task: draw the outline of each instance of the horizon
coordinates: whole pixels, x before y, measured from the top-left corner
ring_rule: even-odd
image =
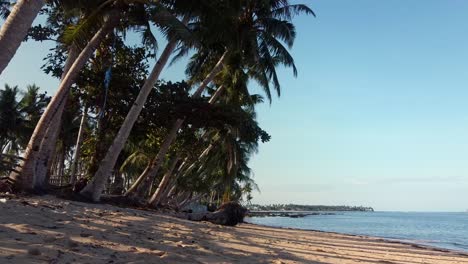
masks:
[[[293,78],[291,71],[279,70],[282,89],[281,99],[274,97],[271,106],[266,102],[258,108],[258,122],[272,137],[271,141],[260,145],[259,152],[250,163],[261,192],[254,192],[253,204],[310,204],[369,206],[379,211],[394,212],[466,212],[468,196],[468,87],[468,2],[462,1],[445,2],[432,0],[378,2],[370,0],[353,1],[337,0],[307,1],[318,17],[296,17],[298,38],[292,52],[299,70],[298,78]],[[25,89],[26,85],[34,83],[50,95],[54,94],[58,81],[43,73],[40,67],[52,44],[45,42],[40,44],[30,41],[22,45],[8,67],[0,77],[0,86],[7,84]],[[184,79],[183,60],[162,72],[165,80],[178,81]]]
[[[466,213],[468,212],[468,208],[464,210],[458,211],[446,211],[440,210],[430,211],[412,210],[408,211],[396,210],[380,210],[370,205],[362,205],[340,204],[306,204],[286,203],[278,203],[281,205],[289,205],[310,206],[334,206],[341,207],[339,206],[346,207],[360,207],[371,208],[375,211],[372,212],[388,212],[409,213]],[[258,205],[263,206],[278,205],[276,204],[263,204],[253,203],[250,205]]]

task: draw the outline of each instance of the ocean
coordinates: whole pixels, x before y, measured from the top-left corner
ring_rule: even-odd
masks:
[[[441,248],[468,252],[468,213],[443,213],[401,212],[337,212],[333,215],[313,215],[300,218],[278,217],[250,217],[246,218],[246,222],[256,224],[275,227],[281,227],[324,231],[358,235],[364,235],[396,240]]]

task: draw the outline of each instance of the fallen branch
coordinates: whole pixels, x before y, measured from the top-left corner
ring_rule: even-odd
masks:
[[[230,202],[222,205],[220,207],[217,211],[213,212],[195,213],[191,213],[187,214],[187,218],[186,219],[194,221],[207,221],[216,224],[230,226],[234,226],[238,224],[238,223],[242,223],[245,216],[247,212],[247,209],[243,207],[239,204],[235,202]]]

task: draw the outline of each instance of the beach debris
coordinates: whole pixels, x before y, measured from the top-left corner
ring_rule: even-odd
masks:
[[[76,242],[70,239],[68,239],[67,244],[68,247],[71,248],[75,248],[79,246],[80,245]]]
[[[28,250],[28,254],[35,256],[41,255],[41,251],[37,248],[31,248]]]
[[[47,236],[42,240],[46,243],[51,243],[57,240],[57,238],[53,236]]]
[[[37,207],[37,203],[28,202],[28,201],[23,200],[22,199],[21,204],[25,206],[30,206]]]
[[[161,257],[167,254],[167,253],[166,251],[156,250],[152,250],[151,253],[160,257]]]
[[[1,198],[0,201],[0,203],[6,203],[7,201],[7,199],[3,198]]]
[[[80,236],[83,237],[89,237],[93,235],[89,233],[88,233],[81,233]]]
[[[221,205],[218,210],[214,212],[198,213],[191,213],[187,215],[188,220],[197,221],[208,221],[215,224],[229,226],[234,226],[238,224],[238,223],[242,223],[245,216],[248,210],[238,203],[234,202],[229,202]],[[223,227],[218,227],[219,230]]]
[[[184,248],[189,246],[183,243],[185,242],[181,241],[178,241],[177,243],[177,247],[181,247]]]

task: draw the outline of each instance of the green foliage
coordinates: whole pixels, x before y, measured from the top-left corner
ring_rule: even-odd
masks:
[[[54,161],[57,168],[63,168],[74,151],[81,151],[80,173],[90,177],[94,174],[132,106],[148,76],[149,61],[155,58],[158,42],[153,32],[167,41],[177,41],[177,48],[171,62],[192,54],[186,67],[187,81],[159,81],[150,94],[114,169],[115,179],[125,179],[127,188],[155,156],[176,119],[183,119],[184,123],[178,132],[177,139],[166,156],[162,174],[172,159],[179,156],[188,164],[173,174],[174,201],[178,194],[198,195],[210,202],[217,200],[249,202],[252,198],[251,193],[258,188],[253,179],[253,174],[248,165],[250,158],[257,152],[259,144],[269,142],[272,138],[256,121],[256,105],[263,102],[263,96],[250,94],[249,87],[253,80],[264,90],[265,98],[271,102],[273,90],[280,96],[281,86],[276,71],[279,66],[291,68],[294,76],[298,73],[290,51],[296,38],[296,30],[292,20],[297,14],[316,15],[305,4],[290,5],[288,0],[252,0],[230,1],[194,0],[190,1],[170,0],[153,1],[147,0],[51,0],[40,14],[47,17],[46,23],[33,26],[30,30],[27,39],[38,41],[54,41],[56,45],[47,56],[42,68],[45,73],[57,78],[61,78],[69,51],[76,48],[79,52],[108,18],[115,18],[114,25],[80,73],[73,86],[64,113]],[[45,95],[39,94],[37,88],[31,88],[21,101],[16,100],[19,89],[7,86],[0,96],[0,146],[3,152],[19,153],[24,146],[47,102]],[[221,71],[217,72],[211,87],[199,98],[192,98],[193,88],[203,81],[226,52]],[[85,108],[88,114],[83,145],[79,150],[75,150],[80,118]],[[126,37],[128,33],[141,35],[140,43],[130,45]],[[217,101],[210,101],[210,96],[222,86],[222,92]],[[6,15],[5,0],[0,5],[0,15]]]
[[[0,89],[0,139],[1,161],[2,165],[0,169],[0,173],[4,173],[12,169],[14,164],[18,161],[16,156],[24,149],[33,131],[35,126],[44,110],[50,99],[45,93],[39,93],[39,87],[30,84],[25,91],[21,92],[17,86],[12,87],[7,85],[2,89]]]

